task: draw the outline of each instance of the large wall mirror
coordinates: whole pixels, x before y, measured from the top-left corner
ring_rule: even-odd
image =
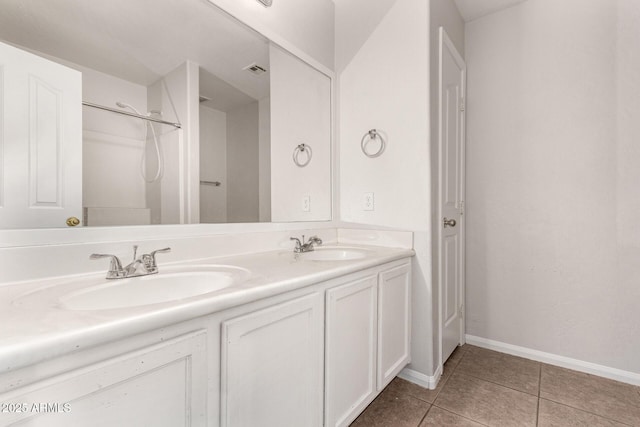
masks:
[[[89,2],[84,0],[3,0],[0,6],[0,152],[0,229],[161,224],[312,221],[331,220],[331,78],[248,28],[205,0],[128,1]]]

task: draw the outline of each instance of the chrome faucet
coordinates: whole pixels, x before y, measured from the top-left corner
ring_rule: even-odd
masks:
[[[153,251],[149,254],[144,254],[139,258],[137,258],[137,252],[138,246],[134,244],[133,248],[134,252],[132,262],[123,268],[120,260],[117,256],[109,254],[94,254],[90,255],[90,259],[94,260],[104,258],[110,258],[111,260],[110,266],[105,279],[118,279],[142,276],[158,273],[158,269],[156,261],[156,254],[170,252],[171,248],[166,248]]]
[[[315,236],[310,237],[306,243],[302,243],[305,239],[305,235],[302,235],[302,241],[295,237],[291,237],[290,240],[296,241],[296,245],[294,249],[294,253],[300,253],[309,252],[314,250],[314,245],[322,245],[322,241],[319,237]]]

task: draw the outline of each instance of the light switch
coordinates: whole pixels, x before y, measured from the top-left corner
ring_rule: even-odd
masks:
[[[310,212],[311,210],[310,201],[310,197],[311,196],[307,195],[303,197],[302,202],[302,211],[305,212]]]

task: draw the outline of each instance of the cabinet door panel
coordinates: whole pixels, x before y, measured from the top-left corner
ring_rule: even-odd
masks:
[[[339,426],[348,425],[366,406],[373,398],[376,392],[375,380],[376,370],[376,358],[377,326],[376,322],[377,300],[377,276],[374,275],[328,290],[326,296],[326,337],[325,390],[325,426]]]
[[[206,425],[207,372],[206,355],[206,331],[198,331],[166,342],[51,378],[0,396],[2,404],[24,404],[25,411],[21,413],[2,414],[0,421],[3,425],[62,427],[73,426],[128,426],[132,427],[147,426],[197,426]]]
[[[411,315],[410,311],[411,303],[410,299],[411,281],[411,264],[407,264],[379,273],[378,313],[378,390],[382,390],[400,371],[410,360],[410,333]]]
[[[321,294],[316,293],[227,321],[222,323],[221,386],[221,426],[255,426],[318,426],[322,424],[323,320],[323,307]]]

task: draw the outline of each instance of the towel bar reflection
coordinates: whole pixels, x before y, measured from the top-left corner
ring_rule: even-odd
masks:
[[[294,150],[293,155],[293,162],[299,167],[304,167],[308,165],[312,158],[313,153],[311,147],[308,145],[303,143],[298,145]],[[306,153],[307,157],[305,161],[301,161],[299,157],[302,152]]]
[[[221,182],[217,181],[202,181],[201,179],[200,183],[201,185],[205,185],[218,187],[221,186]]]
[[[157,118],[144,115],[137,114],[126,111],[121,110],[96,104],[89,102],[83,101],[82,105],[119,114],[137,118],[144,120],[166,125],[172,126],[180,130],[182,127],[180,123],[174,123],[162,120]]]
[[[365,156],[371,158],[375,158],[380,156],[384,151],[386,147],[386,143],[383,137],[380,132],[375,129],[371,129],[362,137],[361,142],[361,149]],[[380,146],[378,150],[372,153],[368,152],[366,148],[367,144],[371,141],[378,139],[380,140]]]

